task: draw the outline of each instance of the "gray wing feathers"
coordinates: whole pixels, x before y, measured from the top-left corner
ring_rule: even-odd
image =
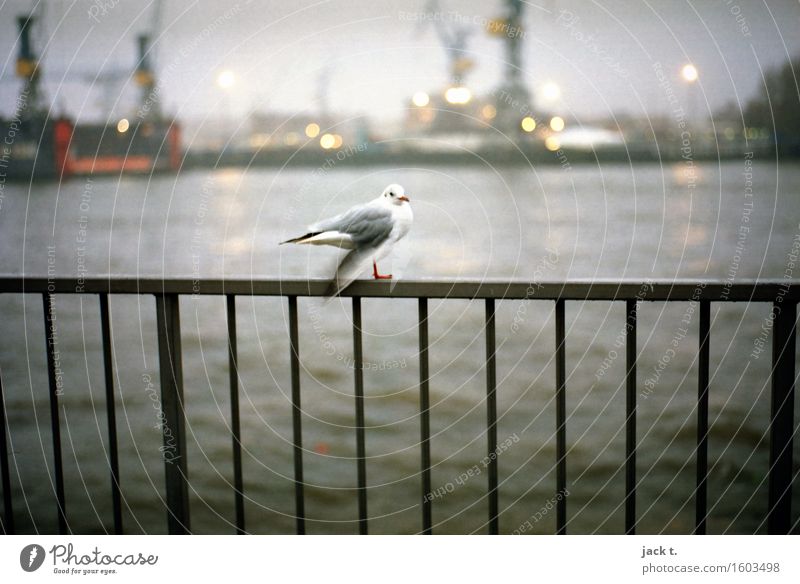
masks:
[[[337,231],[348,234],[351,236],[356,247],[367,246],[377,246],[384,242],[389,236],[393,227],[392,214],[389,209],[368,205],[355,207],[340,215],[314,224],[309,228],[311,232]]]

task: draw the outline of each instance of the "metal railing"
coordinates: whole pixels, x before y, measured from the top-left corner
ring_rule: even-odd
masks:
[[[567,490],[565,301],[625,301],[626,386],[625,533],[634,534],[636,525],[637,309],[639,301],[699,302],[699,325],[695,511],[695,534],[705,534],[707,513],[710,308],[711,302],[749,302],[772,303],[773,330],[771,380],[770,444],[767,527],[770,534],[786,534],[792,530],[791,506],[793,463],[796,323],[800,281],[767,281],[727,284],[716,282],[591,282],[529,283],[485,281],[356,281],[342,295],[351,298],[353,314],[355,423],[357,451],[358,532],[368,533],[361,298],[418,298],[421,494],[421,533],[432,534],[431,465],[429,394],[428,299],[483,299],[485,304],[487,445],[488,459],[488,529],[491,534],[499,533],[497,438],[495,300],[511,299],[555,302],[556,418],[556,493]],[[108,295],[113,294],[154,295],[156,299],[161,392],[166,444],[173,452],[166,464],[167,524],[170,534],[191,533],[188,489],[179,307],[179,295],[225,295],[227,308],[236,533],[246,533],[244,509],[237,367],[236,296],[282,296],[288,301],[296,528],[297,534],[305,534],[305,513],[297,297],[324,296],[330,282],[319,280],[222,280],[97,278],[93,279],[0,277],[0,293],[41,294],[45,319],[57,513],[60,533],[68,533],[53,336],[53,294],[97,294],[99,299],[106,398],[114,532],[123,533],[114,398],[114,382]],[[2,473],[4,533],[14,533],[14,526],[6,432],[8,427],[0,378],[0,469]],[[567,533],[567,498],[557,497],[556,533]]]

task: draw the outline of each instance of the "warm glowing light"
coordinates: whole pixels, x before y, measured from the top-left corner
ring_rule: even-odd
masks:
[[[560,88],[555,82],[549,81],[542,86],[541,91],[541,96],[544,100],[549,101],[554,101],[560,98],[561,92]]]
[[[305,131],[306,136],[310,138],[314,138],[318,136],[320,132],[320,126],[316,123],[311,122],[306,126]]]
[[[526,132],[533,132],[536,127],[536,121],[531,117],[529,116],[522,119],[521,124],[522,129]]]
[[[231,70],[227,70],[220,73],[217,78],[217,85],[221,88],[226,90],[232,88],[236,81],[236,79],[234,74]]]
[[[565,122],[562,118],[558,116],[554,116],[550,121],[550,127],[553,131],[558,132],[562,131],[565,126]]]
[[[418,117],[420,121],[424,123],[428,123],[432,122],[435,117],[435,112],[429,108],[419,110]]]
[[[289,146],[292,146],[298,144],[299,140],[298,134],[294,132],[290,132],[285,135],[284,139],[284,143]]]
[[[250,146],[255,149],[259,149],[268,146],[271,140],[270,135],[265,133],[257,133],[252,135],[249,140]]]
[[[558,138],[554,136],[549,136],[545,141],[545,147],[550,151],[558,151],[561,145]]]
[[[414,94],[412,98],[413,104],[418,107],[426,107],[429,103],[430,99],[428,94],[420,91]]]
[[[481,110],[481,114],[485,119],[490,120],[495,118],[497,113],[496,109],[493,105],[487,104]]]
[[[448,103],[453,104],[460,105],[468,103],[471,99],[472,95],[469,89],[465,87],[450,87],[445,93],[445,98]]]
[[[681,71],[681,74],[685,81],[691,83],[697,80],[699,75],[697,68],[692,64],[685,64]]]
[[[120,133],[125,133],[129,129],[130,125],[128,120],[124,118],[120,119],[117,125],[117,131]]]
[[[330,149],[335,147],[336,139],[333,134],[325,133],[320,139],[320,146],[324,149]]]
[[[337,149],[341,147],[343,143],[343,139],[341,135],[337,134],[333,134],[334,139],[333,148]]]

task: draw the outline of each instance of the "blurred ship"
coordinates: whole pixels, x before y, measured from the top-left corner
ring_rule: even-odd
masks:
[[[619,155],[623,143],[619,132],[599,126],[577,124],[553,107],[558,101],[560,90],[554,82],[542,84],[544,103],[535,102],[523,78],[523,42],[530,31],[525,30],[523,20],[525,5],[521,0],[504,0],[502,13],[498,17],[481,21],[483,32],[501,41],[504,49],[504,65],[499,83],[488,95],[475,95],[470,89],[466,79],[474,65],[468,42],[477,20],[444,16],[458,14],[443,10],[439,0],[430,0],[425,11],[435,17],[423,20],[433,26],[447,57],[449,78],[447,86],[414,93],[408,102],[404,130],[415,146],[433,155],[459,152],[469,158],[477,156],[495,163],[505,161],[519,163],[547,160],[557,162],[564,149],[569,149],[573,157],[581,159],[598,147],[607,155]]]
[[[180,166],[183,155],[180,142],[180,125],[161,114],[155,89],[155,76],[150,63],[150,34],[138,36],[139,58],[133,76],[141,92],[139,107],[130,120],[126,117],[113,123],[85,124],[75,122],[65,115],[52,115],[52,108],[45,101],[41,89],[42,68],[33,45],[31,32],[36,18],[32,15],[18,16],[19,44],[16,74],[23,82],[11,119],[0,119],[0,178],[15,180],[62,179],[75,175],[93,175],[176,171]]]
[[[0,147],[0,177],[12,179],[34,176],[45,178],[54,178],[62,175],[68,167],[69,147],[73,131],[73,123],[67,118],[50,118],[43,105],[39,84],[41,70],[31,42],[32,15],[17,18],[19,30],[19,52],[16,64],[16,75],[24,81],[23,89],[17,99],[11,119],[0,120],[0,136],[2,140]]]
[[[156,90],[155,74],[150,62],[150,35],[143,34],[138,37],[139,56],[134,74],[134,80],[140,91],[139,105],[135,113],[130,118],[122,118],[113,124],[80,124],[75,126],[68,154],[68,171],[73,174],[105,174],[136,173],[147,174],[163,171],[176,171],[180,168],[182,157],[180,142],[180,127],[176,120],[168,118],[162,115]]]
[[[317,101],[321,106],[317,116],[251,115],[251,133],[243,138],[219,137],[219,149],[194,148],[188,155],[190,163],[198,165],[317,165],[323,167],[330,161],[355,165],[397,164],[474,164],[478,160],[493,164],[529,164],[533,162],[564,163],[564,149],[570,150],[570,161],[595,160],[599,157],[620,158],[627,156],[621,134],[612,127],[578,125],[557,109],[558,95],[549,96],[549,103],[536,105],[523,77],[523,44],[527,34],[523,22],[525,3],[521,0],[504,0],[502,12],[495,18],[476,22],[475,18],[462,17],[455,11],[444,9],[440,0],[428,0],[416,34],[425,26],[432,26],[447,60],[443,84],[418,90],[406,99],[403,118],[397,127],[384,123],[372,130],[366,118],[359,118],[360,128],[352,128],[354,117],[339,121],[326,108],[327,74],[319,85]],[[485,94],[477,94],[470,88],[469,77],[475,66],[474,51],[469,50],[470,39],[479,31],[502,42],[505,55],[499,81],[494,89]],[[545,92],[561,92],[554,83],[544,84]]]

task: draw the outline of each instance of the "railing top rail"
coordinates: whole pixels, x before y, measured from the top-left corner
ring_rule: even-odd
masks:
[[[692,300],[773,302],[771,301],[800,301],[800,280],[754,280],[729,283],[718,280],[637,281],[633,280],[581,280],[534,282],[519,280],[423,280],[386,281],[360,280],[355,282],[341,294],[347,297],[404,298],[500,299],[688,301]],[[87,278],[55,277],[0,276],[0,293],[146,294],[219,295],[223,294],[269,296],[325,296],[331,281],[324,279],[232,279],[180,277],[176,278],[113,276]]]

